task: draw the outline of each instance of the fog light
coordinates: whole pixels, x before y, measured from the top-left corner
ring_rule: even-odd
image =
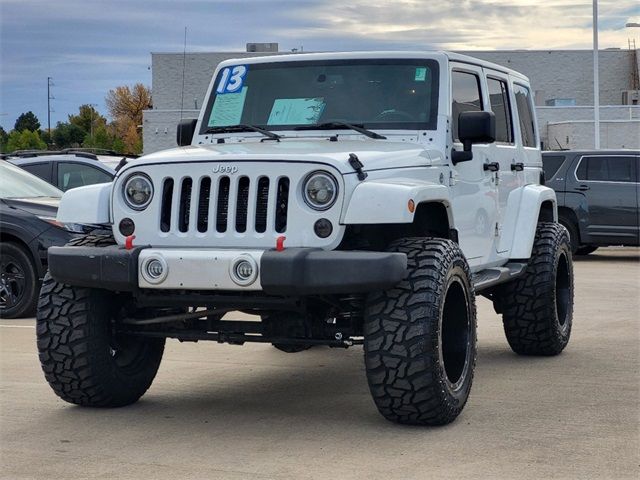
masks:
[[[162,276],[164,272],[164,268],[161,262],[157,259],[153,259],[147,263],[146,268],[148,275],[152,278],[156,279]]]
[[[119,223],[119,229],[120,233],[124,236],[129,236],[133,234],[135,230],[135,225],[134,221],[130,218],[123,218]]]
[[[154,284],[162,283],[168,274],[168,266],[163,258],[153,256],[155,257],[150,257],[144,260],[141,270],[143,276],[147,282]]]
[[[247,255],[242,255],[234,260],[231,265],[230,272],[232,280],[237,284],[241,286],[247,286],[253,283],[256,279],[258,275],[258,268],[257,264],[253,258]]]
[[[332,234],[333,228],[332,223],[328,219],[322,218],[315,222],[314,227],[314,231],[318,237],[323,238],[327,238]]]

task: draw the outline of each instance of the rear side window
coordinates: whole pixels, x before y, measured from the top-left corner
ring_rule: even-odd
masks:
[[[534,118],[530,90],[526,87],[515,83],[514,90],[517,109],[518,113],[523,145],[526,147],[536,147],[536,140]]]
[[[471,73],[454,71],[452,74],[452,108],[453,136],[454,140],[458,141],[458,120],[460,113],[467,111],[479,111],[483,110],[481,95],[480,80],[478,76]]]
[[[51,166],[49,162],[45,163],[39,163],[24,165],[20,167],[34,175],[48,182],[50,181],[50,176]]]
[[[507,143],[513,143],[512,122],[512,117],[507,85],[507,83],[499,79],[488,78],[487,80],[491,109],[495,116],[496,124],[496,142]]]
[[[592,157],[584,157],[581,161],[576,174],[577,180],[592,181],[631,182],[636,182],[636,162],[634,157],[599,156]]]
[[[542,158],[543,164],[543,168],[546,178],[551,179],[556,175],[561,166],[565,160],[565,156],[561,155],[543,155]]]
[[[62,162],[58,164],[58,186],[61,190],[66,191],[72,188],[99,183],[107,183],[112,181],[112,176],[97,168],[86,164]]]

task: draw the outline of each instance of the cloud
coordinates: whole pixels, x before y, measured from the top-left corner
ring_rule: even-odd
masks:
[[[151,83],[150,52],[182,52],[184,27],[188,27],[188,51],[242,51],[246,42],[279,42],[282,50],[304,47],[305,51],[394,49],[457,49],[461,50],[591,48],[591,0],[458,0],[442,1],[406,0],[385,1],[377,0],[199,0],[109,0],[0,0],[0,59],[2,70],[0,82],[0,122],[7,130],[22,111],[33,110],[40,119],[46,118],[46,77],[54,77],[53,123],[64,119],[82,103],[96,103],[104,114],[104,98],[108,90],[120,85],[138,82]],[[640,37],[640,29],[624,29],[625,22],[638,21],[640,7],[637,0],[600,0],[600,47],[627,47],[627,37]]]

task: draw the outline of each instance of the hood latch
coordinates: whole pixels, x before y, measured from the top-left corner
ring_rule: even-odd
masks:
[[[361,181],[367,178],[368,174],[362,170],[364,166],[355,153],[349,153],[349,163],[354,170],[356,171],[358,179]]]

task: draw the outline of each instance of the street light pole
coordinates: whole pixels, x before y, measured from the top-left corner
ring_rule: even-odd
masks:
[[[90,136],[93,140],[93,122],[95,109],[99,105],[92,103],[88,105],[91,107],[90,127]]]
[[[51,98],[50,91],[51,81],[51,77],[47,77],[47,120],[49,139],[51,135],[50,116],[50,102]]]
[[[593,68],[594,90],[594,106],[595,148],[596,150],[600,149],[600,114],[599,109],[600,105],[599,96],[599,75],[598,52],[598,7],[597,0],[593,0]]]

